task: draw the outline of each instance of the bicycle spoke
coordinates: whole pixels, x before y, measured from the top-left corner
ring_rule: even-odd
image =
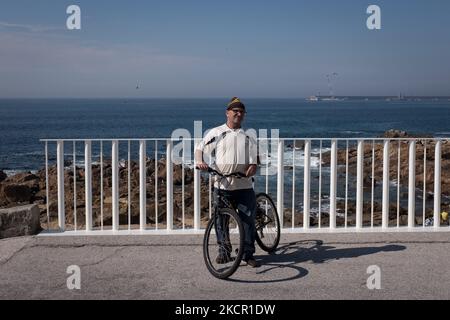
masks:
[[[237,214],[230,209],[221,209],[220,212],[216,212],[208,224],[204,240],[204,258],[209,271],[216,277],[221,279],[229,277],[238,267],[242,258],[243,250],[243,241],[244,237],[242,224]]]
[[[271,252],[275,250],[278,244],[280,235],[280,229],[278,217],[275,206],[273,205],[271,200],[268,196],[264,194],[260,194],[257,198],[257,239],[256,239],[261,248],[266,251]]]

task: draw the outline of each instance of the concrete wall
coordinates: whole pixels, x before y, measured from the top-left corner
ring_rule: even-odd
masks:
[[[36,234],[41,230],[39,217],[40,211],[37,205],[32,204],[28,205],[22,206],[5,209],[0,209],[0,239],[3,238],[14,237],[28,235],[32,235]]]

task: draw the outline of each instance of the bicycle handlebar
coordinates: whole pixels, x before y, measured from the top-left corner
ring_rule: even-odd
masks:
[[[228,174],[225,175],[210,167],[208,167],[207,171],[212,174],[225,178],[231,177],[244,178],[248,178],[246,175],[240,172],[239,172]],[[198,166],[194,167],[198,170],[199,170],[199,167]]]

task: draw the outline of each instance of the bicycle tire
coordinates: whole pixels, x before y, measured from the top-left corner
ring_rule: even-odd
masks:
[[[205,263],[208,270],[214,277],[221,279],[225,279],[231,276],[238,268],[243,258],[244,240],[244,228],[241,220],[238,215],[234,210],[227,208],[221,208],[218,213],[214,214],[208,223],[205,231],[203,243],[203,254]],[[218,230],[215,228],[216,218],[219,213],[224,216],[229,216],[236,224],[238,235],[237,240],[238,246],[237,250],[231,252],[236,254],[229,266],[219,269],[215,266],[217,251],[212,252],[210,245],[210,241],[217,242],[216,235],[212,233],[212,230]],[[237,238],[235,232],[233,233],[233,238]]]
[[[276,207],[273,201],[270,196],[264,193],[259,193],[256,197],[256,203],[257,207],[256,210],[262,210],[261,213],[257,211],[256,218],[256,240],[261,249],[269,253],[275,252],[280,240],[280,232],[281,228],[279,219]],[[268,224],[273,222],[273,226],[271,226],[272,229],[270,233],[266,233],[266,235],[273,234],[269,243],[266,243],[261,239],[265,237],[264,235],[264,229]],[[268,214],[268,210],[263,210],[264,209],[259,207],[264,202],[270,206],[272,210]],[[263,219],[257,214],[261,214],[265,217]]]

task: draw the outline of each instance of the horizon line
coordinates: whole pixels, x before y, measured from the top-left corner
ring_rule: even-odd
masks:
[[[225,96],[199,97],[169,97],[165,96],[155,97],[130,97],[124,96],[122,97],[0,97],[0,100],[16,100],[21,99],[25,100],[38,99],[92,99],[126,99],[130,100],[155,99],[228,99],[231,97]],[[307,99],[312,96],[321,97],[349,98],[398,98],[398,95],[333,95],[335,96],[327,95],[313,95],[309,96],[289,97],[262,97],[240,96],[246,99]],[[441,98],[450,99],[450,95],[405,95],[401,98]]]

